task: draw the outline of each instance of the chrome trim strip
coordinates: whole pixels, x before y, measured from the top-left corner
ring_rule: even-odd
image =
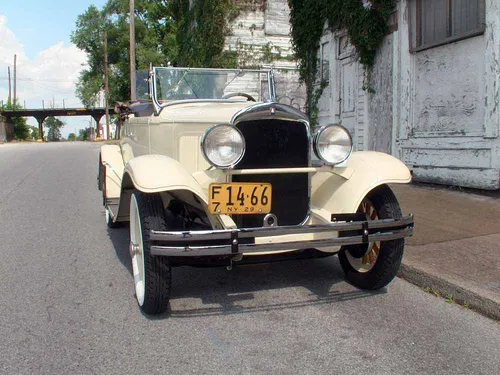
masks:
[[[157,69],[150,66],[149,77],[148,77],[151,90],[151,98],[153,102],[155,109],[155,113],[157,116],[160,112],[162,107],[160,103],[158,102],[157,97],[156,76],[155,69]]]
[[[307,124],[309,138],[311,138],[311,134],[308,119],[305,114],[294,108],[280,103],[273,102],[271,103],[258,103],[242,109],[235,113],[230,121],[231,124],[235,126],[240,122],[252,120],[254,115],[259,119],[275,119],[287,121],[302,121]],[[275,111],[274,115],[270,113],[272,107]]]
[[[363,235],[358,236],[342,237],[315,240],[260,244],[243,244],[239,245],[239,254],[267,251],[273,251],[309,248],[318,248],[331,246],[348,245],[363,244]],[[231,250],[233,246],[229,245],[197,246],[186,246],[182,247],[176,246],[151,246],[151,251],[152,255],[161,256],[179,256],[183,257],[192,256],[196,257],[203,256],[216,256],[233,255]],[[368,235],[368,242],[381,241],[385,241],[403,238],[412,235],[413,231],[413,227],[408,227],[402,230],[389,233],[379,233]]]
[[[243,175],[266,174],[276,174],[299,173],[308,173],[327,172],[333,170],[333,166],[322,166],[320,167],[310,167],[288,168],[279,168],[257,169],[252,169],[230,170],[227,172],[231,175]]]

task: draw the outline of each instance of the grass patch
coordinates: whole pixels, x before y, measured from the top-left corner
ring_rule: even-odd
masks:
[[[469,309],[469,303],[466,301],[462,301],[456,300],[454,296],[450,294],[443,296],[440,292],[429,287],[422,287],[421,289],[425,292],[433,295],[436,297],[444,299],[445,303],[455,304],[467,309]]]

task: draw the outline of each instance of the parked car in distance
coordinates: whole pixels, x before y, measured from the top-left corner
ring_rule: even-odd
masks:
[[[98,186],[102,192],[107,224],[111,228],[130,221],[130,252],[137,303],[145,314],[157,314],[165,311],[169,302],[172,266],[229,266],[261,261],[325,257],[337,254],[348,281],[363,289],[381,289],[395,277],[403,256],[404,238],[413,233],[413,216],[402,216],[398,201],[387,184],[411,182],[410,172],[402,162],[388,154],[366,151],[354,152],[350,133],[338,124],[325,126],[313,133],[307,117],[297,109],[276,102],[272,70],[232,70],[159,67],[150,69],[149,80],[151,101],[130,103],[117,107],[123,123],[119,131],[119,144],[101,146],[99,160]]]

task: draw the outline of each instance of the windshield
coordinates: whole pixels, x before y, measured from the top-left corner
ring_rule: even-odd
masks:
[[[155,87],[154,94],[156,100],[160,105],[169,101],[184,100],[209,99],[223,99],[232,98],[236,99],[247,100],[249,96],[259,102],[268,101],[273,99],[274,94],[269,95],[269,89],[274,92],[272,85],[270,70],[237,70],[215,69],[173,68],[154,68]],[[237,94],[245,94],[241,96]]]

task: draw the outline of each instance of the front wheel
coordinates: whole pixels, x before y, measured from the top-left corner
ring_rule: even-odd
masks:
[[[151,255],[151,249],[150,230],[165,231],[166,227],[162,200],[160,194],[147,194],[135,191],[131,196],[130,209],[130,252],[132,260],[132,268],[134,280],[136,299],[142,311],[147,314],[158,314],[162,313],[167,309],[170,295],[171,277],[171,267],[168,259],[161,257],[156,257]]]
[[[395,239],[397,240],[371,242],[367,244],[347,246],[343,247],[338,255],[342,267],[346,275],[347,280],[354,285],[362,289],[375,290],[382,288],[391,282],[397,274],[402,261],[404,246],[404,239]],[[401,210],[394,194],[390,188],[386,185],[381,185],[370,192],[363,200],[357,212],[365,213],[367,220],[388,219],[398,219],[402,217]]]

